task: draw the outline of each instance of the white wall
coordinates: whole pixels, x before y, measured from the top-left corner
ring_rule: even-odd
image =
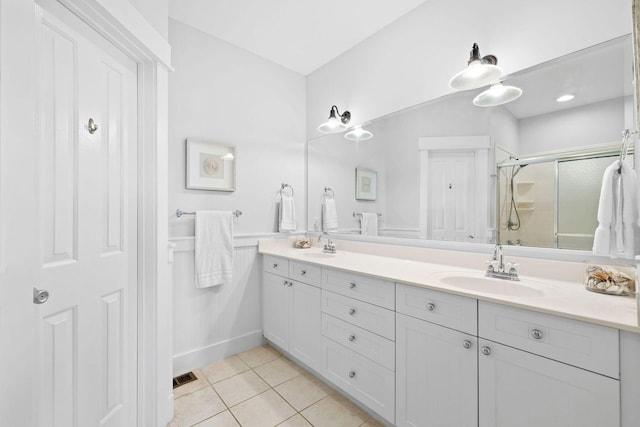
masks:
[[[542,0],[534,2],[503,0],[467,1],[430,0],[307,77],[307,96],[308,138],[318,135],[316,127],[327,115],[331,105],[350,110],[354,125],[449,93],[448,80],[465,66],[472,43],[477,42],[483,55],[494,54],[507,74],[631,32],[631,0],[590,0],[587,6],[582,0]]]
[[[175,217],[176,207],[188,212],[196,209],[241,210],[244,214],[235,221],[235,233],[260,233],[277,231],[276,196],[282,182],[294,187],[300,229],[304,229],[305,162],[305,80],[302,76],[179,22],[170,19],[170,41],[175,71],[170,77],[169,92],[169,192],[170,236],[193,235],[193,216]],[[185,140],[188,136],[236,146],[236,191],[231,193],[201,190],[186,190],[185,185]]]
[[[169,78],[169,163],[168,188],[169,233],[171,237],[194,236],[193,216],[174,217],[176,207],[188,212],[198,209],[241,210],[244,214],[234,221],[234,233],[262,235],[276,231],[276,197],[281,184],[285,182],[294,187],[299,229],[304,229],[305,171],[305,77],[176,21],[169,20],[169,35],[175,72]],[[173,301],[174,373],[178,374],[259,344],[262,340],[261,325],[261,268],[257,251],[257,240],[247,244],[246,239],[238,237],[235,241],[233,282],[230,286],[196,289],[193,277],[193,241],[187,238],[174,240],[178,245],[173,266]],[[188,136],[236,146],[236,191],[232,193],[185,189],[185,140]]]
[[[616,142],[621,139],[621,133],[625,126],[625,105],[629,104],[621,97],[609,100],[532,117],[519,120],[519,145],[517,153],[521,155],[551,151],[574,149],[578,147]]]
[[[168,40],[168,0],[129,0],[132,5],[137,9],[162,37]]]

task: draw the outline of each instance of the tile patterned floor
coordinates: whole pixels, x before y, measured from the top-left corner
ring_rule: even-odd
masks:
[[[265,345],[211,364],[195,371],[198,380],[174,389],[175,402],[174,418],[168,427],[271,427],[275,426],[288,427],[382,427],[380,423],[321,381],[286,358],[271,346]]]

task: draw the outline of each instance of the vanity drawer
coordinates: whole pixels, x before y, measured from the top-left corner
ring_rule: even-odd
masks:
[[[341,295],[323,290],[322,293],[322,307],[323,313],[329,314],[342,320],[384,337],[391,340],[395,340],[395,312],[374,305]]]
[[[394,372],[334,342],[324,336],[322,345],[323,353],[323,373],[325,378],[374,411],[393,424],[395,415],[395,377]]]
[[[479,307],[479,336],[497,342],[611,377],[619,379],[619,333],[617,329],[501,305],[480,300]]]
[[[477,335],[477,300],[472,298],[447,293],[398,283],[396,287],[396,312],[401,313],[473,335]]]
[[[395,303],[395,287],[394,282],[340,271],[329,269],[323,269],[322,276],[322,288],[330,291],[383,307],[390,309],[394,309]]]
[[[359,327],[336,318],[325,313],[322,313],[322,334],[326,337],[362,355],[391,370],[395,370],[395,345],[394,341],[389,340]]]
[[[289,269],[289,262],[287,259],[270,255],[263,255],[263,271],[279,275],[283,277],[288,277]]]
[[[289,261],[289,277],[296,280],[312,285],[319,287],[321,286],[322,278],[322,270],[320,266],[313,265],[306,263],[294,261]]]

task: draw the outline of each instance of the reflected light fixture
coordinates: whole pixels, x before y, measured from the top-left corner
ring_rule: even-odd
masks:
[[[331,108],[329,117],[327,121],[319,126],[318,130],[323,133],[338,133],[343,132],[347,129],[347,125],[349,122],[352,114],[348,111],[344,111],[341,115],[339,112],[337,106],[333,105]]]
[[[374,136],[371,132],[364,129],[360,126],[358,126],[348,132],[344,135],[346,139],[355,141],[359,141],[371,139]]]
[[[569,101],[573,99],[574,99],[575,95],[571,94],[565,94],[560,96],[555,100],[560,103]]]
[[[477,43],[474,43],[471,50],[467,68],[455,75],[449,82],[450,87],[457,90],[466,90],[475,89],[493,83],[501,77],[503,72],[501,68],[497,66],[497,58],[493,55],[488,55],[481,57]]]
[[[501,105],[513,101],[521,96],[523,92],[521,89],[514,86],[503,85],[502,82],[498,82],[491,85],[491,87],[478,95],[473,100],[473,104],[482,107],[488,107]]]

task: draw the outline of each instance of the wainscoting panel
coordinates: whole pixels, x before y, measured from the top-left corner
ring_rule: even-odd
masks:
[[[258,252],[257,241],[252,244],[236,239],[234,253],[233,282],[229,287],[225,285],[200,289],[195,286],[193,245],[188,237],[183,241],[171,239],[177,246],[174,256],[173,271],[173,332],[174,354],[174,374],[177,375],[203,366],[211,362],[254,347],[262,344],[261,305],[261,264]]]

